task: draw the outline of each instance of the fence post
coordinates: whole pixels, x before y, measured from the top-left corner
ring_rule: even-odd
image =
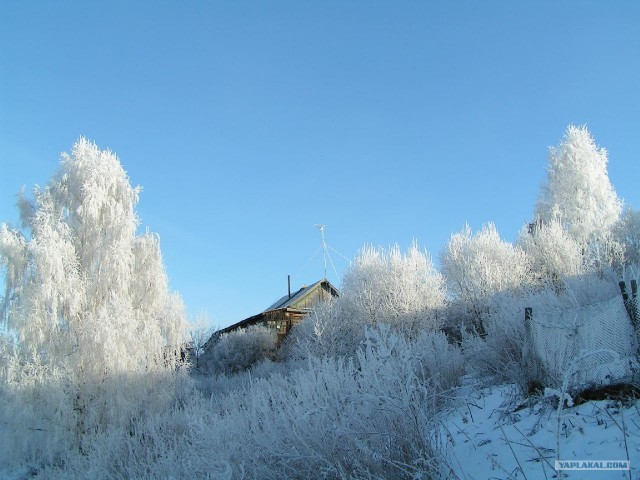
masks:
[[[525,314],[524,320],[525,322],[525,333],[526,343],[528,344],[528,348],[533,349],[533,342],[531,325],[532,315],[532,307],[526,307],[524,312]]]
[[[640,326],[638,323],[638,303],[637,305],[638,287],[637,280],[632,278],[631,282],[631,294],[630,307],[632,315],[632,319],[634,326],[637,330]]]
[[[634,326],[635,328],[635,317],[626,287],[626,284],[624,280],[619,282],[619,288],[622,295],[624,305],[627,312],[629,318]],[[637,284],[636,287],[637,290]]]
[[[626,284],[624,280],[623,280],[619,282],[619,288],[621,292],[622,296],[626,306],[629,297],[627,292],[626,289]]]
[[[525,372],[525,377],[527,385],[527,390],[532,393],[537,390],[541,390],[543,383],[543,375],[541,375],[541,364],[533,337],[532,325],[533,311],[531,307],[526,307],[524,311],[525,341],[523,352],[523,365]]]

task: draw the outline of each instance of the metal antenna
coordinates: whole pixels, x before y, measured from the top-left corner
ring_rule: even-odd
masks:
[[[321,233],[321,239],[323,252],[324,264],[324,277],[326,280],[327,276],[327,259],[328,251],[324,235],[324,230],[326,226],[323,224],[316,224],[313,226],[318,227]]]

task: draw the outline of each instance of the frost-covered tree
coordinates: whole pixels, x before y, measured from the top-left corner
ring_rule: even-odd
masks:
[[[567,129],[560,145],[549,149],[549,163],[546,182],[543,186],[537,202],[535,215],[545,224],[557,219],[574,239],[585,249],[585,253],[591,256],[598,264],[611,263],[616,255],[616,247],[612,244],[610,235],[611,229],[620,217],[622,205],[609,179],[607,169],[608,158],[605,148],[598,148],[587,128],[570,125]]]
[[[481,322],[490,309],[490,303],[496,295],[519,288],[526,283],[530,269],[525,253],[520,248],[502,240],[494,224],[489,223],[484,225],[480,231],[473,235],[471,228],[467,225],[458,233],[452,235],[441,256],[442,273],[446,279],[448,290],[456,304],[465,310],[464,315],[470,315],[474,321]]]
[[[366,325],[385,324],[413,339],[422,331],[436,331],[441,327],[443,316],[442,312],[445,302],[445,289],[443,276],[435,269],[428,253],[420,249],[416,241],[404,254],[397,245],[388,249],[368,246],[361,250],[348,269],[343,279],[340,298],[316,305],[310,315],[294,328],[284,345],[284,354],[292,358],[304,358],[310,355],[353,356],[364,339],[364,330]]]
[[[444,280],[434,267],[431,259],[427,252],[420,249],[415,240],[406,253],[402,253],[397,245],[389,249],[369,247],[363,248],[348,269],[343,279],[340,302],[344,313],[351,316],[361,324],[373,324],[379,322],[398,325],[405,329],[412,329],[416,327],[433,331],[440,327],[439,309],[443,307],[445,299]]]
[[[40,452],[42,462],[67,448],[82,447],[82,436],[105,429],[124,426],[142,409],[150,409],[172,398],[171,386],[178,377],[179,347],[184,338],[184,312],[180,296],[170,293],[157,234],[136,235],[138,223],[135,211],[140,189],[131,187],[127,175],[116,156],[81,137],[69,154],[63,154],[58,172],[44,188],[35,188],[33,201],[20,199],[20,212],[24,230],[12,229],[4,223],[0,228],[0,263],[6,270],[2,319],[16,341],[16,353],[4,368],[3,387],[5,420],[15,428],[26,451]],[[34,411],[18,425],[15,413],[26,405]],[[51,422],[45,443],[28,434],[47,429],[46,422]],[[47,390],[52,395],[58,403],[42,401]]]
[[[518,240],[518,244],[527,255],[532,271],[534,281],[543,283],[548,282],[556,286],[565,276],[575,276],[585,272],[585,268],[581,245],[570,235],[558,219],[553,219],[545,223],[539,222],[529,225],[522,231]]]
[[[623,212],[618,222],[614,227],[614,238],[624,247],[624,262],[632,264],[640,265],[640,211],[627,207]]]
[[[191,362],[197,369],[199,366],[199,360],[204,352],[206,344],[211,337],[215,330],[212,326],[208,316],[206,312],[198,315],[193,323],[189,327],[188,333],[189,335]]]

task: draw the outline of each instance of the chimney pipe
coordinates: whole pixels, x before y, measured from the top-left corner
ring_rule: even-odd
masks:
[[[289,274],[288,276],[288,297],[290,300],[291,296],[291,278]]]

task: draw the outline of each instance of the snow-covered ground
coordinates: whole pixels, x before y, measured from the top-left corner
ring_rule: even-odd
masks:
[[[450,467],[459,478],[469,480],[508,479],[545,479],[558,478],[581,479],[640,479],[640,401],[621,402],[610,400],[588,401],[577,406],[558,409],[557,398],[545,398],[527,406],[518,404],[512,388],[505,386],[468,391],[468,395],[446,419],[443,429],[447,445],[445,449]],[[596,471],[563,471],[560,476],[553,467],[557,460],[630,460],[631,469],[627,471],[600,470]]]
[[[463,480],[532,479],[566,478],[571,479],[619,479],[640,480],[640,401],[623,401],[609,400],[589,401],[576,406],[558,409],[558,400],[552,396],[521,404],[513,386],[485,388],[466,387],[462,396],[445,416],[442,425],[442,451],[451,470],[449,477]],[[631,469],[619,471],[565,471],[560,474],[554,468],[557,459],[569,461],[584,460],[593,461],[630,460]],[[0,466],[0,478],[10,480],[26,480],[34,477],[35,471],[25,468],[10,469]],[[228,464],[212,478],[231,479],[232,469]]]

